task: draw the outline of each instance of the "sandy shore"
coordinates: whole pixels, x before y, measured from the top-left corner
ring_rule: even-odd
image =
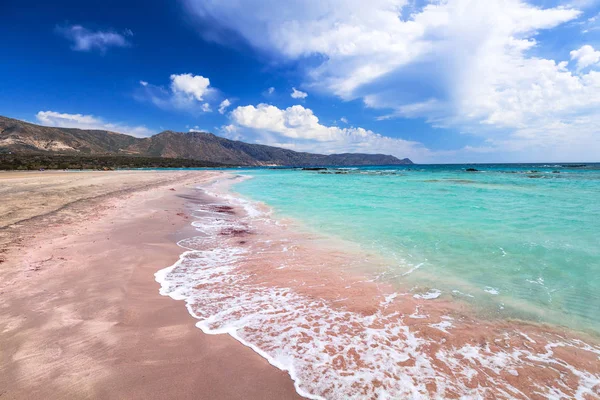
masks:
[[[79,398],[128,399],[175,398],[180,399],[276,399],[299,398],[288,375],[268,364],[263,358],[226,335],[207,336],[194,326],[195,322],[180,302],[159,295],[153,273],[176,261],[182,250],[175,244],[176,239],[190,234],[189,204],[199,197],[193,186],[214,179],[218,172],[197,172],[86,172],[0,173],[0,354],[0,395],[2,399]]]
[[[342,240],[302,228],[302,222],[274,217],[268,205],[252,202],[231,192],[230,185],[246,178],[224,179],[205,188],[206,201],[195,206],[194,221],[197,231],[179,243],[187,250],[176,265],[158,274],[162,293],[185,301],[204,333],[227,333],[256,350],[283,370],[288,370],[300,393],[330,399],[403,398],[440,398],[529,399],[563,398],[600,399],[600,347],[593,337],[563,328],[533,322],[486,317],[478,313],[470,304],[434,288],[417,286],[412,282],[396,285],[379,280],[387,260]]]
[[[100,398],[105,399],[298,399],[291,376],[300,392],[330,398],[455,398],[466,397],[537,399],[553,397],[600,399],[600,346],[595,338],[557,327],[523,321],[482,318],[464,302],[429,288],[394,286],[377,280],[386,261],[336,239],[303,230],[295,221],[273,220],[270,208],[231,194],[232,181],[219,171],[50,173],[0,173],[0,399]],[[159,275],[161,295],[154,274],[169,265]],[[193,189],[207,184],[206,190]]]

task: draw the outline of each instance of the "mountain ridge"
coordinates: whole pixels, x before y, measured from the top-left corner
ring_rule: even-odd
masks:
[[[291,150],[262,144],[253,144],[227,139],[208,132],[178,132],[167,130],[146,138],[138,138],[125,134],[101,130],[90,130],[71,128],[48,127],[0,116],[0,151],[20,153],[50,153],[76,155],[121,155],[199,160],[221,164],[247,166],[316,166],[337,165],[341,166],[358,165],[394,165],[413,164],[408,158],[400,159],[394,156],[381,154],[347,153],[325,155]]]

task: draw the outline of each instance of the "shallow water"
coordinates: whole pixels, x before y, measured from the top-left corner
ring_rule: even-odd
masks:
[[[335,235],[325,235],[307,228],[298,221],[272,217],[272,209],[231,194],[226,188],[241,179],[227,179],[202,190],[212,198],[205,204],[198,204],[193,221],[198,235],[178,242],[185,251],[178,262],[155,275],[161,285],[161,294],[185,301],[190,314],[199,320],[197,326],[207,334],[228,334],[253,349],[277,367],[289,372],[299,393],[310,398],[345,399],[382,398],[517,398],[521,399],[570,398],[585,399],[600,398],[600,347],[597,337],[549,326],[499,318],[482,318],[472,311],[481,308],[479,295],[448,289],[428,274],[421,275],[439,284],[435,287],[419,282],[418,264],[406,270],[406,264],[396,279],[390,279],[391,260],[397,260]],[[499,289],[489,286],[480,291],[487,296],[501,296]]]
[[[492,317],[525,319],[559,324],[573,328],[600,332],[600,194],[600,164],[586,166],[527,164],[523,165],[457,165],[377,167],[315,171],[264,169],[239,172],[254,177],[235,185],[234,190],[249,198],[263,202],[274,208],[276,217],[291,217],[302,222],[307,228],[347,240],[390,259],[387,271],[378,278],[387,282],[407,283],[438,289],[444,294],[452,294],[474,303],[482,313]],[[480,171],[466,172],[466,168],[475,168]]]

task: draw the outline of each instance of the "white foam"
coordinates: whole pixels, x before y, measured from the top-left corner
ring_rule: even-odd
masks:
[[[423,342],[416,337],[402,324],[389,324],[382,329],[372,325],[385,317],[380,314],[366,317],[349,312],[334,310],[322,301],[308,299],[296,294],[287,288],[270,288],[245,283],[248,277],[236,269],[234,265],[237,258],[243,256],[244,249],[231,248],[206,251],[189,251],[184,253],[176,264],[156,274],[156,278],[161,284],[161,294],[185,301],[191,314],[200,320],[196,325],[206,333],[213,334],[227,333],[254,350],[275,366],[290,373],[300,394],[310,398],[325,398],[318,393],[333,393],[332,398],[363,398],[351,386],[357,381],[368,387],[373,379],[383,379],[379,364],[394,372],[394,365],[412,358],[420,358],[419,349]],[[417,393],[424,397],[428,390],[423,383],[412,381],[411,374],[403,374],[402,380],[384,379],[390,395]],[[414,367],[416,376],[425,371],[431,377],[434,373],[429,360],[421,360],[419,366]],[[323,350],[328,343],[336,348],[335,353],[329,354]],[[388,337],[403,338],[389,345],[383,345]],[[366,366],[361,368],[356,360],[357,355]],[[378,348],[372,348],[370,344],[378,344]]]
[[[244,209],[247,214],[250,218],[265,218],[270,215],[270,211],[266,211],[262,210],[258,203],[244,198],[240,196],[236,196],[218,191],[218,188],[224,184],[223,180],[218,180],[209,187],[207,188],[201,188],[207,195],[224,200],[226,202],[232,205],[238,206]],[[238,182],[252,178],[251,176],[239,175],[235,178]]]
[[[420,294],[414,294],[413,297],[418,299],[429,300],[436,299],[441,296],[442,292],[440,290],[436,289],[430,289],[428,292]]]
[[[425,263],[421,263],[416,265],[406,272],[401,275],[404,276],[408,275],[412,273],[421,267]]]
[[[453,326],[453,325],[449,320],[445,320],[435,324],[429,324],[429,326],[439,330],[445,333],[451,333],[447,330]]]
[[[470,294],[462,292],[458,290],[452,290],[452,293],[462,296],[465,296],[470,298],[474,298],[474,296]]]
[[[410,315],[409,314],[409,318],[416,319],[424,319],[429,317],[428,315],[420,314],[419,313],[419,306],[417,306],[414,313]]]
[[[499,289],[488,286],[486,286],[483,290],[488,293],[494,295],[498,295],[499,293]]]
[[[595,390],[600,384],[600,377],[585,371],[581,371],[564,361],[555,357],[553,349],[557,347],[570,347],[583,349],[578,341],[562,342],[549,342],[545,347],[545,353],[537,353],[532,350],[516,349],[497,350],[492,351],[488,345],[482,347],[468,344],[461,347],[448,350],[441,350],[435,355],[438,359],[445,362],[456,373],[464,375],[472,375],[472,369],[484,368],[499,376],[503,370],[517,376],[519,369],[525,366],[531,366],[543,368],[552,368],[561,367],[571,372],[575,377],[579,378],[577,387],[573,394],[573,389],[563,384],[564,389],[567,393],[560,391],[557,387],[537,385],[539,395],[544,398],[572,398],[584,400],[589,395],[592,399],[599,393]],[[514,387],[507,386],[514,393],[524,395]],[[558,393],[562,393],[559,397],[555,397]]]
[[[544,279],[541,277],[537,277],[539,278],[535,280],[531,280],[527,279],[526,281],[530,283],[539,285],[544,286]]]
[[[337,307],[320,299],[304,296],[287,287],[273,287],[256,283],[240,266],[249,254],[247,249],[235,246],[223,239],[214,239],[222,227],[241,226],[252,228],[252,216],[245,221],[201,217],[193,225],[205,235],[180,241],[180,245],[186,249],[175,264],[156,273],[155,278],[161,285],[160,294],[185,301],[188,311],[198,320],[197,327],[207,334],[228,334],[263,357],[276,367],[289,373],[299,394],[312,399],[413,398],[443,398],[449,391],[463,398],[487,398],[495,391],[506,397],[519,396],[519,390],[506,383],[501,387],[472,387],[473,378],[492,380],[504,370],[516,375],[521,365],[536,365],[551,366],[559,362],[552,355],[552,346],[542,354],[529,350],[502,349],[493,351],[488,347],[465,345],[457,348],[444,346],[433,356],[426,352],[431,343],[425,338],[416,335],[398,313],[387,314],[384,310],[394,302],[399,293],[386,294],[379,310],[368,316]],[[600,384],[600,378],[560,363],[580,379],[575,398],[593,395],[594,386]],[[449,335],[453,325],[451,317],[442,316],[440,322],[428,325]],[[424,300],[437,299],[442,293],[438,288],[412,296]],[[600,354],[600,350],[581,342],[553,344],[584,349],[586,345]],[[540,393],[551,395],[557,388],[540,388]],[[410,318],[429,318],[420,314],[418,306]]]
[[[381,306],[386,307],[390,305],[398,295],[396,292],[386,296],[384,300],[381,304]]]
[[[519,332],[519,334],[525,338],[530,342],[534,344],[537,343],[537,342],[530,337],[524,333],[523,332]]]

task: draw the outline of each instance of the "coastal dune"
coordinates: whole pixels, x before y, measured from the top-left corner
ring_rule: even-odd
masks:
[[[193,398],[266,399],[299,398],[288,374],[275,368],[253,351],[226,335],[206,335],[194,326],[194,320],[180,303],[159,295],[153,273],[176,262],[182,249],[175,244],[178,239],[192,235],[188,206],[203,201],[193,187],[218,179],[220,172],[197,171],[181,172],[37,172],[0,174],[0,397],[8,399],[45,398],[108,398],[112,399]]]

